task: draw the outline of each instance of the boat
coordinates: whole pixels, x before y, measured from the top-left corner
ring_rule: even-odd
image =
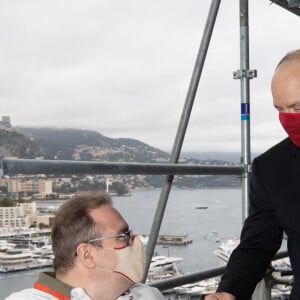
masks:
[[[7,250],[8,249],[10,249],[15,248],[16,244],[8,242],[7,240],[0,240],[0,252],[3,252]]]
[[[19,249],[14,248],[12,249],[8,249],[4,252],[0,253],[0,272],[7,272],[22,269],[20,270],[25,269],[28,264],[32,262],[32,252],[28,249],[23,249],[25,250]]]
[[[32,250],[33,256],[34,258],[49,259],[54,259],[54,256],[51,243],[40,247],[36,247],[36,246],[31,249]]]
[[[227,263],[232,252],[237,246],[239,244],[240,240],[237,238],[229,238],[227,239],[223,239],[223,241],[219,240],[218,239],[219,247],[214,252],[214,254],[224,262]]]
[[[205,287],[201,286],[197,283],[190,283],[192,284],[187,284],[180,286],[174,288],[174,289],[177,295],[178,294],[183,295],[181,294],[188,295],[198,295],[202,292],[205,291]]]
[[[187,284],[173,288],[176,293],[176,294],[183,295],[195,296],[200,295],[206,295],[215,292],[217,288],[219,282],[219,278],[213,278],[205,280],[204,280],[193,283]]]
[[[29,249],[10,248],[12,249],[7,249],[3,252],[0,253],[0,273],[14,272],[18,271],[34,269],[52,266],[53,259],[49,258],[45,258],[34,256],[33,252]]]
[[[153,256],[151,261],[147,278],[147,283],[149,283],[155,281],[162,280],[175,277],[183,274],[179,271],[178,264],[184,259],[180,257],[155,256]]]
[[[150,264],[149,273],[150,275],[157,274],[162,274],[168,272],[175,272],[173,273],[179,272],[177,267],[178,263],[182,261],[184,259],[180,257],[155,256],[153,256]]]

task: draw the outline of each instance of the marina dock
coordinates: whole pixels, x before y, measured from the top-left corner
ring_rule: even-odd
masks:
[[[156,244],[161,245],[185,245],[193,242],[193,240],[187,236],[189,235],[185,233],[186,234],[164,234],[158,235],[157,241]],[[139,235],[146,244],[150,235],[145,234],[141,234]]]

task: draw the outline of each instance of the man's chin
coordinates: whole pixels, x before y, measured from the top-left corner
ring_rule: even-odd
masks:
[[[114,276],[117,284],[116,286],[118,286],[122,292],[121,294],[122,294],[131,288],[134,284],[130,279],[120,273],[113,273],[116,275]]]

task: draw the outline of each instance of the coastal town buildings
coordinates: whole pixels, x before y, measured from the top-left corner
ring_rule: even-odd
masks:
[[[13,231],[26,230],[31,227],[38,227],[41,223],[45,226],[49,226],[53,217],[53,213],[45,213],[41,214],[38,212],[36,202],[28,202],[20,203],[16,206],[8,207],[0,207],[0,233],[8,232],[9,231]]]
[[[41,180],[31,179],[27,180],[23,178],[19,179],[20,178],[10,178],[7,183],[8,183],[8,192],[13,193],[22,193],[27,194],[31,193],[46,194],[51,194],[52,192],[52,181],[50,180]]]
[[[19,205],[21,206],[13,207],[0,207],[0,231],[4,231],[18,229],[24,229],[28,228],[30,224],[29,220],[29,216],[24,210],[23,206]]]

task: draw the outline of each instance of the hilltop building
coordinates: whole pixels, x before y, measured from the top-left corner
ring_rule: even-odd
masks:
[[[8,116],[2,116],[2,120],[0,120],[0,129],[5,130],[12,130],[11,122],[10,121],[10,117]]]

